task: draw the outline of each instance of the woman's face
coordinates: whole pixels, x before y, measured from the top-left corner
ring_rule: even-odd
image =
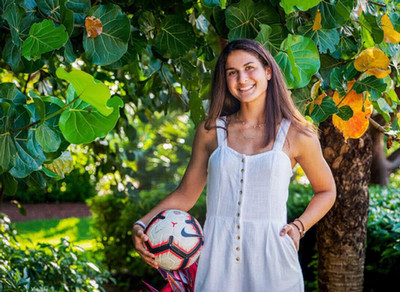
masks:
[[[242,50],[235,50],[228,57],[225,66],[225,73],[228,89],[232,95],[242,103],[251,103],[257,101],[265,102],[266,92],[268,86],[268,82],[271,78],[271,72],[270,67],[265,68],[258,58],[252,54]]]

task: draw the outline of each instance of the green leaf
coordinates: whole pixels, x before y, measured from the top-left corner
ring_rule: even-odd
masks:
[[[221,1],[219,0],[202,0],[202,1],[206,7],[210,7],[221,6]]]
[[[36,23],[32,25],[29,32],[29,36],[22,45],[22,54],[26,59],[31,60],[31,59],[36,60],[44,53],[60,48],[67,42],[69,37],[63,25],[56,27],[52,20],[44,20],[40,23]]]
[[[320,0],[310,0],[306,1],[302,0],[282,0],[281,2],[280,0],[280,5],[283,9],[284,8],[286,14],[289,14],[298,10],[305,11],[317,5],[322,1]]]
[[[70,0],[64,3],[66,8],[71,10],[75,13],[86,13],[91,7],[91,1],[89,0]]]
[[[281,52],[274,56],[274,57],[281,69],[289,88],[298,88],[303,87],[308,84],[311,78],[320,68],[320,60],[318,51],[313,41],[309,38],[297,35],[289,35],[281,45]]]
[[[330,3],[325,3],[327,2],[322,1],[313,10],[315,10],[319,9],[321,14],[321,22],[322,28],[327,29],[339,28],[339,25],[336,19],[337,19],[335,6]]]
[[[205,116],[205,112],[203,106],[202,101],[197,91],[191,91],[189,94],[189,108],[191,112],[191,116],[196,126],[200,124],[200,122],[204,120]]]
[[[92,76],[85,72],[77,70],[73,70],[69,73],[65,71],[61,66],[56,72],[57,77],[65,80],[72,84],[76,92],[80,97],[80,98],[94,107],[102,114],[106,116],[111,114],[114,110],[106,105],[111,95],[109,88],[103,83],[97,80]]]
[[[347,37],[340,37],[340,41],[335,51],[330,54],[337,59],[340,59],[347,60],[353,57],[357,52],[357,46],[353,41],[353,40]]]
[[[346,105],[339,108],[337,113],[336,113],[342,120],[346,121],[353,117],[353,111],[351,107],[347,105]]]
[[[61,21],[61,13],[60,4],[59,0],[36,0],[37,5],[41,12],[42,12],[47,15],[48,15],[52,18],[58,20],[56,21]]]
[[[377,21],[377,17],[376,17],[372,15],[367,15],[363,13],[362,13],[359,18],[360,23],[361,21],[362,29],[367,30],[369,34],[372,38],[374,42],[374,43],[378,44],[382,42],[383,40],[384,35],[383,31],[379,26]]]
[[[337,21],[339,25],[342,25],[349,20],[350,15],[353,8],[353,5],[354,1],[352,0],[338,0],[335,5],[335,16]]]
[[[10,5],[9,5],[6,10],[2,16],[5,20],[6,19],[9,25],[10,31],[11,31],[12,41],[15,45],[20,46],[21,42],[20,37],[21,26],[24,18],[25,16],[25,10],[18,5],[14,3]]]
[[[83,39],[83,46],[89,60],[98,65],[108,65],[120,59],[125,53],[127,51],[130,34],[130,23],[128,17],[122,13],[118,5],[107,4],[93,7],[88,13],[88,16],[94,16],[100,20],[103,26],[103,32],[95,38],[89,37],[88,38],[85,32]]]
[[[155,41],[155,46],[160,54],[167,58],[177,58],[185,55],[187,51],[193,47],[195,43],[195,37],[192,26],[182,18],[176,15],[169,15],[162,21],[160,30],[158,32]]]
[[[13,176],[19,178],[24,178],[33,172],[39,170],[41,166],[45,159],[45,157],[40,146],[35,139],[33,131],[28,131],[28,136],[26,141],[19,139],[15,141],[17,150],[16,153],[16,159],[14,167],[9,171]]]
[[[339,36],[339,32],[335,29],[325,30],[327,29],[322,29],[318,30],[314,30],[316,31],[311,30],[305,35],[310,38],[314,41],[318,48],[321,53],[328,53],[328,49],[332,54],[336,49],[337,44],[338,45],[340,40]]]
[[[17,190],[18,183],[14,178],[14,177],[7,172],[0,175],[0,183],[3,185],[4,189],[4,194],[6,194],[10,196],[14,196]]]
[[[24,94],[20,92],[14,83],[0,83],[0,98],[3,98],[12,102],[15,106],[22,105],[26,103],[26,98]]]
[[[15,165],[16,157],[16,146],[14,138],[11,135],[7,134],[0,134],[0,174],[5,172],[9,170]]]
[[[370,92],[372,100],[376,100],[380,97],[382,92],[386,90],[387,85],[384,81],[384,79],[379,79],[374,76],[369,76],[369,77],[359,80],[354,84],[353,88],[357,93],[361,93],[365,91],[366,91]]]
[[[61,114],[59,122],[59,126],[64,136],[67,141],[74,144],[89,143],[99,137],[103,137],[112,129],[113,129],[119,117],[119,108],[123,103],[119,97],[113,97],[108,104],[110,106],[114,106],[112,113],[107,116],[102,115],[96,108],[92,108],[90,104],[81,99],[76,100],[70,107]],[[76,97],[76,94],[73,87],[69,86],[67,93],[67,101],[70,102]]]
[[[279,17],[271,5],[258,3],[256,4],[250,0],[243,0],[236,4],[232,4],[227,8],[225,13],[226,17],[226,25],[230,30],[228,36],[229,42],[236,39],[247,38],[254,39],[260,31],[260,24],[275,24],[280,22]]]
[[[347,88],[347,82],[343,74],[343,71],[339,68],[335,68],[331,71],[330,78],[331,88],[337,91],[339,91],[338,92],[340,96],[344,96],[346,94]]]
[[[257,36],[254,40],[258,42],[263,45],[266,49],[270,51],[270,37],[272,33],[272,29],[271,26],[264,24],[260,24],[260,30]]]
[[[6,44],[3,50],[3,59],[9,64],[11,68],[14,73],[31,73],[35,72],[41,68],[44,64],[42,60],[33,61],[29,61],[25,58],[21,58],[21,48],[16,45],[10,40]]]
[[[322,100],[321,104],[315,104],[312,112],[310,116],[315,122],[319,123],[327,119],[330,115],[335,114],[339,111],[338,110],[334,101],[329,97],[325,96]],[[307,110],[308,112],[309,110],[309,106]]]
[[[44,102],[42,101],[40,97],[34,96],[33,98],[36,109],[39,115],[39,118],[41,121],[42,124],[44,122],[45,114],[46,110]]]
[[[61,139],[58,133],[55,131],[45,123],[43,123],[36,128],[36,132],[35,134],[37,142],[41,145],[44,152],[53,152],[57,151],[60,146],[61,143]]]

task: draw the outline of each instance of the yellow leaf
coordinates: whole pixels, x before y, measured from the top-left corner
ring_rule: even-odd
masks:
[[[394,44],[399,42],[400,40],[400,33],[395,30],[387,14],[386,14],[382,16],[381,21],[382,29],[384,33],[384,41],[388,43],[392,43]]]
[[[321,80],[319,80],[315,83],[314,84],[311,89],[311,97],[313,100],[317,97],[321,82]]]
[[[348,138],[355,139],[360,138],[365,132],[368,128],[369,124],[369,118],[373,109],[373,105],[369,100],[367,96],[364,102],[363,95],[357,93],[353,90],[349,91],[348,91],[347,95],[341,103],[340,106],[349,105],[353,111],[353,117],[346,121],[342,120],[339,116],[335,115],[332,116],[333,123],[342,133],[346,141]],[[338,92],[334,91],[333,100],[337,105],[342,98],[340,97]],[[350,81],[352,82],[348,82],[348,88],[352,88],[355,81]]]
[[[316,12],[314,21],[312,29],[313,31],[320,30],[322,28],[321,21],[321,14],[319,8]]]
[[[354,65],[357,71],[368,73],[367,74],[376,76],[378,78],[385,78],[391,71],[390,67],[388,70],[389,63],[389,59],[384,53],[384,52],[377,48],[373,47],[363,50],[355,60]]]
[[[90,38],[95,38],[102,33],[103,27],[101,22],[100,19],[95,19],[94,15],[89,17],[86,17],[85,21],[85,25],[87,32],[87,37]]]

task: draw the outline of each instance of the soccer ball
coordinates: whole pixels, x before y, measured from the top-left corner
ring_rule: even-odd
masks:
[[[155,259],[161,268],[168,270],[177,270],[189,267],[196,261],[199,256],[204,240],[201,226],[195,218],[189,214],[183,211],[171,209],[161,212],[152,219],[145,231],[149,238],[145,243],[149,251],[155,255]]]

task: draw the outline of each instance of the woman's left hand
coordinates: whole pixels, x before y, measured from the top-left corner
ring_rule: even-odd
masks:
[[[298,230],[293,226],[290,224],[286,224],[282,229],[280,233],[280,236],[284,237],[287,233],[292,240],[295,246],[297,251],[299,251],[300,238],[300,234]]]

